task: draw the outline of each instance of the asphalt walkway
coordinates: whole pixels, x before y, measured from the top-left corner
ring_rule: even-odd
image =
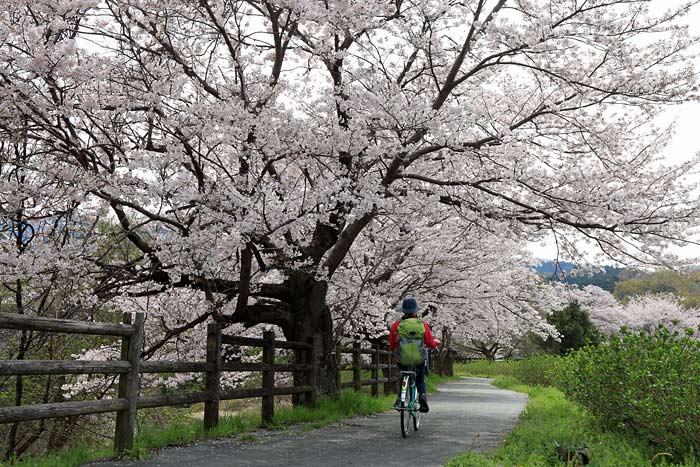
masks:
[[[414,465],[441,467],[446,460],[466,451],[482,452],[495,447],[514,426],[527,401],[526,395],[493,387],[488,379],[476,378],[465,378],[440,385],[439,392],[429,396],[430,413],[423,415],[419,432],[410,431],[408,438],[402,438],[398,412],[390,412],[372,416],[358,417],[308,432],[297,429],[278,431],[259,430],[255,433],[260,442],[244,442],[234,439],[215,440],[195,445],[162,449],[147,461],[117,461],[93,463],[89,467],[249,467],[274,466],[295,467],[400,466]]]

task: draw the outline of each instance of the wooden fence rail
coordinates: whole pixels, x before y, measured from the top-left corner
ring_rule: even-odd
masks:
[[[379,385],[383,384],[382,391],[384,395],[395,393],[398,376],[393,363],[394,354],[389,350],[388,345],[373,343],[370,348],[362,348],[360,342],[354,342],[352,347],[335,346],[334,355],[337,369],[336,380],[337,387],[341,389],[348,388],[354,388],[357,392],[364,386],[370,386],[372,396],[379,396]],[[342,365],[342,354],[352,354],[352,363],[348,365]],[[342,371],[352,371],[352,381],[342,381]],[[362,379],[362,370],[371,370],[370,379]],[[370,355],[370,364],[363,363],[362,355]],[[383,375],[380,377],[380,370]]]
[[[120,375],[116,399],[87,401],[79,401],[0,408],[0,423],[14,423],[23,421],[110,412],[117,412],[115,435],[115,451],[120,453],[132,447],[138,398],[138,379],[144,320],[143,314],[138,314],[134,317],[129,313],[123,314],[124,324],[100,323],[23,316],[16,314],[0,313],[0,328],[80,334],[116,336],[122,339],[121,361],[35,361],[25,360],[0,362],[0,375],[8,376],[66,374],[114,373]]]
[[[379,384],[383,383],[383,394],[391,394],[397,391],[399,375],[394,359],[397,355],[389,349],[388,345],[373,343],[370,348],[362,348],[360,342],[354,342],[352,347],[335,346],[334,354],[338,370],[337,375],[337,384],[339,388],[353,388],[358,391],[364,386],[371,386],[372,395],[379,395]],[[454,358],[453,351],[445,350],[429,350],[430,371],[440,375],[453,376],[453,368]],[[341,372],[353,371],[352,381],[342,381]],[[352,355],[352,360],[350,364],[342,365],[341,355],[348,354]],[[371,371],[371,379],[362,379],[362,370]],[[362,355],[370,355],[372,361],[368,364],[363,363]],[[381,370],[382,376],[379,376]]]
[[[265,332],[262,339],[227,335],[223,335],[220,324],[209,324],[207,331],[207,362],[193,362],[141,361],[140,357],[143,338],[144,317],[142,313],[122,315],[124,324],[99,323],[32,317],[14,314],[0,313],[0,328],[94,335],[116,336],[122,339],[120,361],[86,361],[6,360],[0,361],[0,376],[50,375],[57,374],[119,374],[116,399],[74,401],[13,407],[0,407],[0,423],[10,423],[81,415],[116,412],[117,416],[114,440],[115,453],[120,454],[133,447],[137,409],[204,403],[204,425],[207,430],[218,424],[220,401],[249,398],[261,398],[262,423],[270,423],[274,416],[274,396],[304,394],[306,404],[315,405],[316,397],[314,345],[310,342],[275,341],[274,331]],[[139,375],[145,373],[180,373],[199,372],[205,374],[205,390],[188,394],[139,396]],[[262,347],[262,363],[222,362],[222,344]],[[230,372],[249,372],[258,371],[262,373],[262,387],[225,390],[221,388],[221,373]],[[307,381],[302,386],[274,387],[275,374],[282,372],[303,372]],[[291,349],[300,353],[302,363],[276,364],[276,349]]]
[[[302,394],[304,403],[311,406],[316,404],[317,394],[316,342],[276,341],[274,331],[265,331],[261,339],[223,334],[219,323],[208,324],[205,362],[141,361],[144,324],[144,314],[123,313],[123,324],[102,323],[32,317],[14,314],[0,313],[0,329],[10,329],[113,336],[121,338],[121,360],[106,361],[0,360],[0,376],[50,375],[57,374],[117,374],[119,378],[116,399],[75,401],[14,407],[0,407],[0,424],[82,415],[115,412],[117,416],[114,441],[115,452],[119,455],[133,447],[137,409],[204,403],[204,427],[209,430],[218,424],[220,401],[249,398],[261,398],[262,423],[270,423],[274,416],[274,396]],[[383,383],[383,394],[395,393],[398,377],[393,360],[394,355],[386,346],[375,343],[363,349],[360,342],[354,342],[352,347],[335,346],[334,355],[337,369],[336,380],[338,389],[351,387],[358,391],[364,386],[371,386],[371,395],[378,396]],[[187,394],[139,396],[139,375],[146,373],[205,373],[205,390]],[[220,386],[222,372],[262,372],[262,386],[258,388],[224,389]],[[222,362],[222,345],[250,346],[262,348],[262,362]],[[275,387],[275,374],[281,372],[303,375],[301,386]],[[295,363],[276,363],[278,349],[289,349],[296,353]],[[351,354],[352,364],[341,366],[343,354]],[[342,381],[341,373],[352,370],[352,381]],[[370,363],[363,363],[363,355],[370,355]],[[363,371],[370,371],[370,379],[363,379]]]

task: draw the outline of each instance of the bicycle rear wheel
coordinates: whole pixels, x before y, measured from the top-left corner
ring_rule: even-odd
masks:
[[[407,437],[407,435],[409,431],[409,425],[411,416],[409,411],[405,408],[401,410],[400,409],[401,431],[403,438]]]
[[[420,426],[421,414],[420,410],[416,412],[412,412],[413,426],[414,431],[418,431]]]

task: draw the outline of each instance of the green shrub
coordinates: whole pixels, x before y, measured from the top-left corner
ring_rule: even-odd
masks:
[[[670,451],[679,457],[700,452],[700,342],[692,339],[690,330],[686,335],[661,327],[653,334],[624,331],[618,336],[612,336],[607,343],[594,347],[586,347],[572,354],[567,358],[565,375],[560,382],[560,387],[572,398],[596,415],[605,428],[623,431],[647,441],[657,449]]]
[[[556,388],[523,386],[508,376],[497,377],[494,385],[504,388],[528,393],[529,399],[528,406],[521,416],[519,424],[496,449],[486,454],[466,453],[450,460],[446,463],[446,467],[572,467],[582,465],[575,462],[566,463],[557,455],[556,446],[586,446],[590,459],[590,467],[698,467],[698,463],[690,458],[671,463],[667,455],[639,441],[620,434],[601,429],[599,422],[592,414],[577,404],[569,400]],[[473,447],[478,446],[478,440]]]
[[[516,378],[525,384],[533,386],[548,386],[555,385],[557,379],[562,370],[561,369],[563,358],[555,355],[543,355],[527,358],[520,360],[510,360],[493,362],[488,360],[479,360],[463,364],[457,364],[455,369],[457,373],[470,376],[489,377],[507,376]]]
[[[514,367],[513,376],[520,380],[524,384],[532,386],[554,386],[561,375],[563,358],[558,356],[544,354],[517,361],[517,363]]]

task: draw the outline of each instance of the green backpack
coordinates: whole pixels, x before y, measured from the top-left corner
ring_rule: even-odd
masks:
[[[421,365],[426,359],[426,350],[423,344],[423,340],[425,332],[423,322],[415,318],[402,319],[398,327],[399,346],[398,347],[398,362],[403,366],[410,366]]]

